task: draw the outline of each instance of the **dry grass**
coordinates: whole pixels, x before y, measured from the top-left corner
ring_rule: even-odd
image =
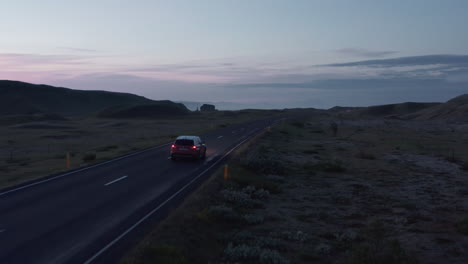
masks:
[[[182,224],[179,218],[187,220],[188,226],[175,235],[158,227],[146,245],[154,245],[155,241],[172,244],[186,253],[188,263],[228,262],[263,263],[254,254],[263,254],[265,263],[383,263],[464,263],[468,257],[468,238],[466,228],[468,175],[459,161],[468,159],[468,138],[464,130],[445,131],[440,127],[411,122],[349,121],[338,122],[338,136],[334,137],[329,127],[329,120],[322,116],[312,116],[307,119],[281,123],[253,146],[267,155],[281,153],[276,159],[282,166],[281,171],[268,171],[261,167],[262,162],[269,163],[268,158],[263,158],[251,164],[240,158],[231,162],[233,177],[227,184],[222,184],[221,174],[215,174],[216,184],[207,184],[210,188],[194,194],[202,200],[189,199],[191,212],[187,205],[178,209],[178,214],[171,218],[172,224],[165,222],[165,227],[172,231]],[[261,202],[262,206],[241,206],[222,202],[220,194],[224,188],[240,190],[246,186],[253,186],[270,190],[269,199]],[[213,218],[208,209],[215,205],[222,218]],[[244,195],[230,195],[231,199],[249,204]],[[198,245],[196,249],[183,243],[187,239]],[[250,215],[251,224],[241,219],[243,215]],[[210,255],[197,254],[198,250],[213,253]],[[148,263],[137,260],[130,263]],[[446,159],[455,156],[453,162]],[[226,221],[224,217],[237,220]],[[243,154],[244,159],[251,156]]]

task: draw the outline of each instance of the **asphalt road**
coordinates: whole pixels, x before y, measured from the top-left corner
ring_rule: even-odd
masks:
[[[275,122],[270,119],[232,126],[201,135],[207,145],[207,156],[205,160],[197,161],[172,161],[168,159],[170,145],[167,144],[91,167],[39,181],[13,189],[0,191],[0,264],[10,263],[103,263],[114,262],[117,255],[137,240],[137,233],[144,234],[145,223],[162,217],[168,206],[177,206],[172,203],[194,189],[211,171],[222,164],[222,160],[233,148]]]

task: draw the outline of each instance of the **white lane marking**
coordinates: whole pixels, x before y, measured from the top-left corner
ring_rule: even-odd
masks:
[[[44,180],[33,183],[17,188],[7,191],[0,193],[0,197],[1,196],[24,189],[37,185],[51,181],[70,175],[83,171],[90,169],[107,164],[113,162],[117,161],[133,156],[153,150],[167,146],[173,144],[171,143],[173,142],[169,143],[158,146],[144,150],[113,159],[108,161],[104,162],[84,168],[74,171],[63,174]]]
[[[104,186],[107,186],[119,181],[120,181],[128,177],[129,176],[124,176],[122,177],[121,177],[105,184]]]
[[[209,167],[202,172],[197,176],[195,177],[188,183],[155,208],[121,234],[100,250],[85,262],[83,264],[90,264],[102,254],[119,241],[125,236],[160,209],[169,202],[180,193],[188,187],[194,182],[208,171],[215,166],[242,144],[251,138],[249,137],[240,142],[224,155]],[[249,136],[256,134],[254,133],[250,133]]]
[[[222,138],[224,136],[219,136],[218,139]]]

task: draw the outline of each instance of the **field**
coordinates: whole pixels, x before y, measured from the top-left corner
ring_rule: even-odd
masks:
[[[21,120],[2,118],[2,129],[0,129],[0,187],[10,186],[34,179],[103,161],[119,156],[171,141],[177,136],[183,134],[198,134],[232,124],[282,114],[281,111],[268,111],[245,110],[239,111],[203,113],[193,114],[183,117],[166,119],[162,118],[152,119],[110,119],[91,117],[69,117],[65,120],[45,120],[25,122]],[[67,152],[70,157],[70,168],[67,167]]]
[[[427,122],[384,120],[350,120],[310,114],[307,118],[285,121],[244,147],[229,163],[230,177],[225,181],[221,170],[217,173],[165,220],[155,226],[153,231],[123,259],[122,263],[378,263],[466,263],[468,256],[468,155],[467,126]],[[331,126],[333,121],[337,126],[336,136]]]

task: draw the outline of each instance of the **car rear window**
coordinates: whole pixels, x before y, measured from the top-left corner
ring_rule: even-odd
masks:
[[[193,140],[185,139],[180,139],[175,141],[175,145],[184,145],[182,146],[194,145],[194,144]]]

